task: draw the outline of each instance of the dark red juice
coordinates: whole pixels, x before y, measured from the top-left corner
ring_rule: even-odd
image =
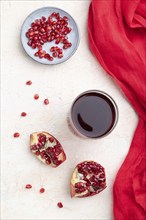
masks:
[[[100,93],[92,91],[88,93],[84,93],[76,99],[72,107],[71,112],[72,123],[73,123],[78,132],[84,136],[94,138],[102,137],[103,136],[110,132],[114,126],[117,119],[117,111],[116,106],[112,98],[102,92]]]

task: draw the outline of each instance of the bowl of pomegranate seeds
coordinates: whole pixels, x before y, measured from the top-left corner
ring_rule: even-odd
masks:
[[[61,9],[53,7],[45,7],[37,10],[31,13],[25,20],[22,26],[21,31],[21,39],[22,45],[27,54],[33,59],[38,62],[44,64],[58,64],[63,62],[67,60],[74,54],[78,47],[79,43],[79,33],[77,25],[74,19],[66,12]]]

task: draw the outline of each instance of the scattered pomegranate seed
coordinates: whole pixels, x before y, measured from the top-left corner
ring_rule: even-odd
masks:
[[[39,99],[39,95],[37,94],[35,94],[34,97],[35,100]]]
[[[31,82],[30,80],[26,82],[26,85],[31,85],[32,84],[32,80]]]
[[[26,112],[22,112],[21,115],[23,117],[24,117],[28,114]]]
[[[17,138],[21,135],[17,132],[16,133],[15,132],[13,136],[16,138]]]
[[[63,207],[63,204],[60,202],[58,202],[57,205],[60,209],[61,208]]]
[[[44,193],[45,191],[44,187],[43,189],[42,187],[40,190],[40,193]]]
[[[32,185],[30,184],[28,184],[24,187],[27,189],[31,189],[32,187]]]
[[[44,102],[45,105],[48,105],[49,104],[49,100],[47,99],[45,99]]]

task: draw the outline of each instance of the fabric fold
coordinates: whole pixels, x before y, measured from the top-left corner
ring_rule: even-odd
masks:
[[[89,43],[91,50],[106,72],[112,76],[115,81],[121,88],[127,97],[129,101],[139,116],[139,122],[136,130],[127,156],[117,174],[113,189],[114,211],[115,220],[142,220],[146,219],[146,210],[145,206],[146,202],[146,188],[145,178],[146,163],[145,165],[146,157],[146,133],[145,135],[146,127],[146,12],[146,0],[129,0],[125,1],[121,0],[110,0],[106,1],[100,0],[92,0],[89,10],[88,21],[88,27]]]

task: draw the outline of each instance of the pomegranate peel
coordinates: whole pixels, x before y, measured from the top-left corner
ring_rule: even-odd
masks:
[[[99,193],[106,188],[106,180],[104,168],[99,164],[93,161],[84,161],[76,166],[74,170],[71,178],[70,189],[71,197],[76,197],[81,198],[85,197],[92,196]]]
[[[60,143],[55,137],[50,134],[46,132],[35,132],[30,135],[30,149],[33,154],[40,160],[44,163],[53,167],[57,167],[58,166],[66,160],[66,155]]]

